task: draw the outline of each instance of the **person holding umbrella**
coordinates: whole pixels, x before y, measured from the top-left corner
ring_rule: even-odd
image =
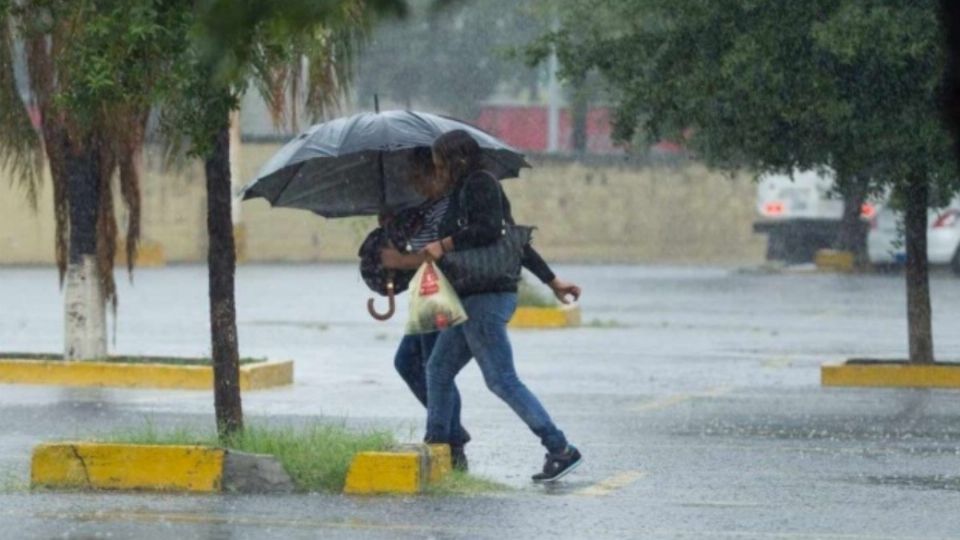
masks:
[[[531,477],[536,483],[557,480],[575,469],[583,461],[580,451],[570,444],[536,397],[520,380],[515,370],[512,350],[506,327],[517,306],[517,283],[509,275],[480,287],[465,289],[454,285],[468,315],[467,322],[440,332],[427,364],[427,404],[428,414],[425,440],[430,443],[451,443],[453,435],[452,430],[455,399],[454,378],[471,358],[475,358],[489,389],[509,405],[539,438],[548,451],[542,471]],[[449,195],[449,207],[437,231],[439,239],[426,245],[422,255],[438,261],[442,267],[445,253],[480,248],[496,243],[505,232],[506,224],[513,224],[509,202],[495,177],[483,169],[479,144],[465,130],[453,130],[438,137],[432,148],[439,183]],[[576,285],[555,279],[550,283],[554,291],[564,302],[568,296],[579,298],[580,290]],[[531,249],[528,243],[524,249],[525,258],[529,258]]]
[[[427,245],[440,239],[439,229],[449,207],[451,186],[447,178],[436,175],[432,159],[432,150],[427,147],[416,147],[410,156],[410,180],[413,188],[428,201],[414,209],[420,219],[420,229],[407,239],[402,251],[393,245],[381,250],[381,262],[385,268],[397,270],[413,270],[428,259],[424,250]],[[415,396],[424,406],[428,406],[426,375],[426,366],[439,334],[435,332],[430,334],[410,335],[404,336],[399,345],[394,358],[395,368]],[[455,383],[451,383],[452,403],[449,444],[454,469],[468,471],[468,462],[464,447],[471,437],[460,423],[461,399]],[[579,288],[558,278],[535,250],[530,247],[523,260],[524,266],[551,288],[559,299],[566,303],[566,294],[579,295]],[[402,212],[395,219],[403,220],[406,216]]]

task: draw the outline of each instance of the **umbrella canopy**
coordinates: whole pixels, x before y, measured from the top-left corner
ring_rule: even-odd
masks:
[[[479,144],[483,153],[484,167],[501,179],[518,176],[520,167],[529,167],[523,155],[485,131],[464,122],[440,115],[410,111],[386,111],[379,113],[363,113],[315,125],[288,143],[265,164],[255,180],[243,189],[243,200],[260,197],[265,198],[274,206],[306,209],[327,217],[339,217],[377,214],[384,211],[394,211],[421,203],[423,199],[409,184],[409,155],[416,146],[428,147],[443,133],[457,129],[466,130]]]

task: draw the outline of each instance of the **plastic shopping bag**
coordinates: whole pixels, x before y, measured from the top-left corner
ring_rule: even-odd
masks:
[[[433,262],[428,261],[422,264],[410,282],[410,303],[409,318],[406,328],[406,334],[422,334],[442,330],[463,323],[468,319],[462,304],[451,284]]]

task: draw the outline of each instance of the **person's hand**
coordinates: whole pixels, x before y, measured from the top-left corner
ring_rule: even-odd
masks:
[[[381,261],[384,267],[391,269],[399,269],[402,264],[402,253],[392,247],[387,247],[380,251]]]
[[[425,246],[421,252],[425,255],[431,260],[436,261],[440,260],[443,257],[445,250],[440,240],[430,243]]]
[[[567,298],[568,296],[572,296],[574,301],[578,301],[581,294],[581,288],[575,284],[563,280],[559,278],[556,278],[548,284],[559,301],[564,304],[568,304],[571,302]]]

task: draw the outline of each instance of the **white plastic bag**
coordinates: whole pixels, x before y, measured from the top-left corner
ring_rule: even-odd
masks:
[[[406,328],[406,334],[422,334],[442,330],[462,323],[467,320],[467,315],[460,300],[452,286],[437,266],[431,260],[422,264],[410,282],[410,303],[409,318]]]

